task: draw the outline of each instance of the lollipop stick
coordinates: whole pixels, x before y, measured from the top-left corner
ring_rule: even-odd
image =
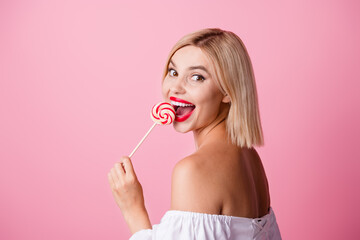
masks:
[[[135,148],[131,153],[129,156],[130,159],[132,156],[142,143],[151,131],[155,126],[157,123],[154,123],[145,135],[138,144]]]

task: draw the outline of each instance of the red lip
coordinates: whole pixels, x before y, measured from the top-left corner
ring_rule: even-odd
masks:
[[[183,115],[180,117],[176,115],[175,121],[178,122],[183,122],[187,120],[191,115],[195,109],[195,107],[193,110],[185,115]],[[179,102],[181,103],[195,105],[193,104],[192,103],[179,98],[174,97],[170,97],[170,100],[173,101]]]
[[[170,100],[183,103],[187,104],[191,104],[194,105],[192,103],[179,98],[174,97],[170,97]]]

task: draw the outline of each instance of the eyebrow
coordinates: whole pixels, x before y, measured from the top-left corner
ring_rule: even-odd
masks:
[[[209,75],[211,76],[211,75],[207,69],[203,66],[201,65],[197,65],[199,66],[192,66],[188,67],[188,70],[191,70],[200,69],[204,71]],[[172,60],[170,60],[170,62],[175,68],[176,66]]]

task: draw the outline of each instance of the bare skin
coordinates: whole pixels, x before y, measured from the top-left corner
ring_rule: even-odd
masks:
[[[123,215],[124,219],[129,227],[131,233],[133,234],[138,231],[144,229],[151,229],[152,227],[145,205],[144,200],[142,187],[136,176],[131,160],[125,156],[121,158],[120,162],[114,164],[114,166],[108,174],[108,179],[111,189],[114,198]]]

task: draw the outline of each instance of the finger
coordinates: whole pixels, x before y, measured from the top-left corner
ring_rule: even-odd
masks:
[[[113,179],[114,183],[115,184],[120,181],[120,177],[116,169],[114,168],[116,167],[113,167],[110,172]]]
[[[124,177],[125,176],[125,172],[123,168],[121,163],[120,162],[116,162],[118,163],[115,163],[114,168],[119,178],[120,179]]]
[[[112,176],[111,172],[110,171],[107,175],[109,184],[110,184],[110,186],[112,189],[115,185],[115,183]]]
[[[123,162],[125,171],[127,175],[129,174],[135,176],[136,176],[135,173],[131,160],[129,157],[124,156],[124,157],[121,158],[122,162]]]

